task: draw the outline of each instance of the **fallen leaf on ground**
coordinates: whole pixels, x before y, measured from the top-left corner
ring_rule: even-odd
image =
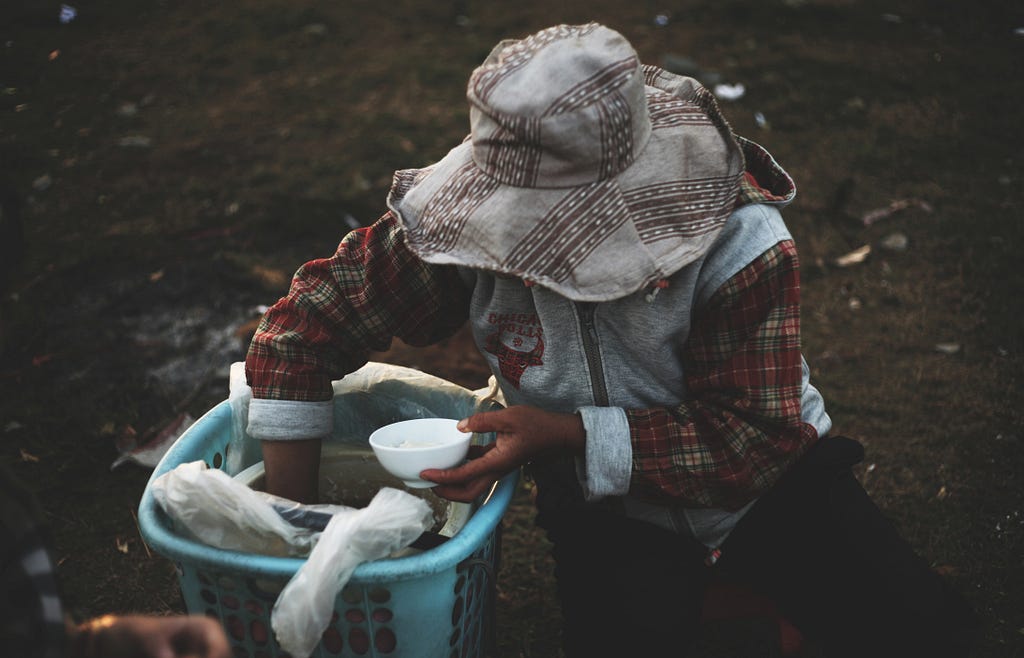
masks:
[[[180,435],[193,424],[195,419],[188,413],[183,412],[166,425],[153,438],[142,445],[127,449],[127,442],[119,440],[118,447],[123,451],[110,466],[111,471],[129,461],[145,467],[154,467]]]
[[[932,212],[932,206],[923,200],[911,198],[912,199],[902,199],[893,201],[885,207],[873,210],[864,214],[861,219],[864,226],[869,226],[878,221],[910,207],[917,207],[926,212]]]
[[[119,453],[126,453],[131,451],[138,447],[138,434],[133,426],[127,424],[120,432],[115,440],[115,446]]]
[[[880,241],[880,246],[884,249],[894,252],[901,252],[906,251],[909,241],[906,235],[897,231],[887,236]]]
[[[840,267],[846,267],[863,262],[871,252],[871,245],[865,245],[834,260],[834,264]]]
[[[32,365],[37,367],[46,363],[53,359],[56,355],[52,353],[37,355],[33,357],[32,361]]]
[[[260,265],[253,265],[250,271],[254,278],[266,287],[273,289],[279,289],[286,288],[290,282],[291,276],[280,270]]]
[[[129,148],[149,148],[152,144],[152,140],[148,136],[142,135],[131,135],[120,138],[117,142],[117,144],[122,147]]]

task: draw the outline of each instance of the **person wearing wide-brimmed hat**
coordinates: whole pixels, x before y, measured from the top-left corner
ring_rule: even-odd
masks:
[[[334,257],[308,262],[297,274],[289,294],[268,311],[252,343],[246,366],[254,395],[248,432],[263,441],[268,489],[300,499],[312,497],[319,442],[331,430],[331,380],[353,371],[397,336],[414,346],[440,341],[468,322],[510,408],[462,420],[464,431],[496,432],[497,440],[458,469],[424,471],[440,496],[471,501],[504,474],[524,465],[537,484],[538,521],[553,539],[567,655],[680,655],[695,638],[701,598],[714,564],[772,596],[803,631],[838,655],[963,655],[972,614],[887,525],[850,473],[861,446],[830,434],[831,422],[800,353],[798,261],[793,241],[778,211],[796,194],[792,180],[762,147],[733,135],[710,93],[693,80],[641,65],[627,39],[602,25],[557,26],[498,46],[470,78],[471,136],[431,167],[397,172],[384,218],[345,237]]]

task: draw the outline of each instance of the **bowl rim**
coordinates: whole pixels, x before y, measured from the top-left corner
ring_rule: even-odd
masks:
[[[436,420],[453,427],[460,421],[456,419],[434,417],[432,418],[418,418],[399,421],[382,426],[373,431],[368,438],[368,443],[374,451],[378,450],[403,454],[415,454],[459,446],[465,444],[468,451],[468,445],[473,436],[473,432],[464,432],[457,430],[458,434],[446,434],[441,437],[442,444],[425,446],[401,447],[379,443],[380,433],[384,430],[393,428],[400,425],[415,423],[421,423],[425,421],[436,421],[432,424],[438,424]]]

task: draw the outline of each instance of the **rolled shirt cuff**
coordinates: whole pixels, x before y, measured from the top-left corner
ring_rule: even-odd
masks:
[[[254,438],[262,440],[294,440],[327,437],[333,429],[333,400],[310,402],[304,401],[261,399],[254,398],[249,402],[248,425],[248,434]]]
[[[632,467],[632,451],[628,421],[624,409],[616,407],[582,407],[576,410],[581,416],[586,432],[585,457],[575,459],[577,475],[587,501],[596,501],[608,496],[621,496],[629,492]]]

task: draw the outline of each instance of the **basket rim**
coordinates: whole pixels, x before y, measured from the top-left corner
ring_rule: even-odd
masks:
[[[290,579],[305,562],[305,558],[267,556],[211,547],[175,534],[169,527],[169,519],[157,503],[152,493],[152,484],[156,478],[182,463],[191,442],[201,440],[204,434],[212,431],[213,421],[227,410],[230,419],[229,401],[223,401],[209,410],[174,443],[154,469],[144,490],[138,509],[139,532],[150,548],[159,554],[184,566],[203,568],[215,572],[244,572],[247,576],[274,579]],[[451,569],[474,553],[489,538],[508,507],[518,482],[518,471],[513,471],[498,481],[485,500],[456,535],[439,546],[418,554],[394,558],[385,558],[359,564],[348,581],[356,585],[414,579]]]

